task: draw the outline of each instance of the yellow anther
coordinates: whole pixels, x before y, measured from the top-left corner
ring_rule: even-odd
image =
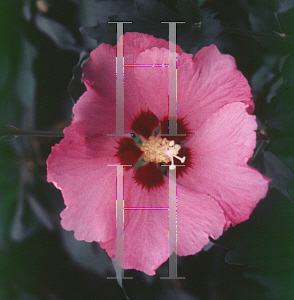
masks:
[[[175,169],[174,161],[174,157],[178,159],[182,162],[183,164],[185,160],[185,156],[181,158],[177,156],[178,153],[181,148],[181,146],[177,144],[172,140],[173,141],[170,141],[165,138],[163,138],[151,136],[148,141],[144,141],[141,147],[140,148],[144,153],[144,159],[146,162],[167,163],[171,162],[171,165],[168,167],[172,170]]]

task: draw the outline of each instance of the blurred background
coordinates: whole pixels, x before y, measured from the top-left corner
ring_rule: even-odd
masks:
[[[85,90],[80,80],[82,74],[81,65],[87,58],[90,51],[102,43],[116,44],[116,27],[106,21],[134,21],[124,26],[125,31],[135,31],[147,33],[168,40],[168,25],[159,21],[185,21],[177,27],[177,42],[184,51],[194,54],[205,45],[216,44],[221,52],[234,56],[238,66],[250,83],[256,107],[255,112],[259,126],[257,147],[250,164],[273,180],[267,197],[259,203],[249,220],[230,229],[218,240],[213,242],[197,255],[178,258],[178,276],[185,276],[186,280],[160,280],[160,276],[168,276],[168,263],[163,264],[158,270],[156,275],[151,277],[134,270],[129,270],[124,273],[134,279],[123,281],[126,294],[133,299],[233,300],[294,299],[294,158],[294,0],[117,0],[109,1],[87,0],[0,0],[0,131],[2,135],[0,142],[0,299],[56,300],[71,299],[127,299],[117,281],[106,278],[115,275],[111,260],[98,244],[74,240],[73,233],[61,229],[59,215],[64,206],[60,191],[46,181],[46,161],[52,146],[60,140],[53,137],[44,137],[4,135],[5,131],[14,127],[27,130],[61,130],[70,124],[73,104]]]

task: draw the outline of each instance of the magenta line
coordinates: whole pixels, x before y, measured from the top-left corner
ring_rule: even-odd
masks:
[[[126,207],[123,209],[128,210],[167,210],[170,208],[166,207]]]
[[[124,67],[167,67],[170,65],[166,64],[124,64]]]

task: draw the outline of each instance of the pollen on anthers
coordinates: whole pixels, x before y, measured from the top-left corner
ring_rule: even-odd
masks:
[[[141,147],[140,148],[142,152],[143,150],[144,155],[144,159],[146,162],[167,163],[171,162],[171,165],[168,167],[172,170],[176,168],[174,164],[174,158],[180,159],[181,163],[184,163],[186,158],[185,156],[181,158],[181,157],[177,156],[178,153],[181,148],[181,146],[175,143],[173,140],[169,141],[168,139],[164,138],[163,139],[159,137],[150,136],[148,140],[143,142]]]

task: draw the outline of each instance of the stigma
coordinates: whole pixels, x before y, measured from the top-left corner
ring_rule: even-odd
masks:
[[[174,170],[176,167],[174,164],[174,158],[180,159],[181,163],[184,163],[186,158],[185,156],[181,158],[181,157],[177,156],[178,153],[181,148],[181,146],[177,144],[172,140],[170,142],[168,139],[164,138],[163,139],[159,137],[150,136],[148,140],[143,142],[141,147],[140,148],[141,150],[144,154],[144,159],[146,162],[167,163],[171,162],[171,165],[169,166],[170,170]]]

